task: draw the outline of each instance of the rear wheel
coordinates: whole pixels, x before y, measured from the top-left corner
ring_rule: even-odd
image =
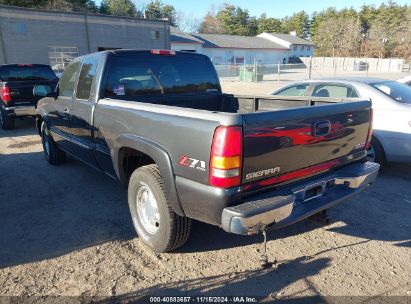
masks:
[[[3,130],[9,130],[14,129],[14,117],[11,117],[6,114],[5,110],[2,109],[0,105],[0,124]]]
[[[51,136],[48,128],[45,122],[43,122],[41,126],[41,135],[43,148],[46,160],[51,164],[54,165],[58,165],[64,163],[66,160],[66,153],[58,147]]]
[[[142,242],[156,252],[169,252],[183,245],[187,240],[189,236],[191,228],[191,219],[177,215],[172,209],[166,199],[164,185],[157,165],[148,165],[136,169],[131,176],[128,188],[128,200],[130,211],[135,229]]]
[[[379,142],[375,137],[372,137],[371,143],[367,151],[367,160],[370,161],[378,163],[382,165],[383,164],[386,162],[384,150],[380,143]]]

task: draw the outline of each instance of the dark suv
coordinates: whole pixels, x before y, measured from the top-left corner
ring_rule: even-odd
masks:
[[[34,116],[36,113],[35,111],[39,98],[33,95],[33,89],[35,85],[46,85],[53,90],[57,83],[58,79],[54,72],[48,65],[36,64],[11,64],[7,65],[0,65],[0,124],[3,129],[14,129],[14,117]]]

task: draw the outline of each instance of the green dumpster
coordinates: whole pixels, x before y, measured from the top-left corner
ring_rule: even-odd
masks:
[[[239,76],[240,81],[252,82],[254,81],[253,76],[254,72],[252,67],[248,67],[242,66],[244,67],[240,67]]]
[[[259,73],[257,67],[257,73],[255,73],[255,67],[253,66],[248,67],[246,66],[242,66],[244,67],[240,67],[239,74],[239,80],[242,81],[249,82],[262,81],[263,79],[263,73]]]

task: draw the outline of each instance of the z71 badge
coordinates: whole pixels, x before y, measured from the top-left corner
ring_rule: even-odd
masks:
[[[181,155],[180,158],[179,163],[182,167],[183,166],[196,169],[201,171],[205,171],[206,169],[206,165],[205,161],[203,161],[189,157],[190,156]]]

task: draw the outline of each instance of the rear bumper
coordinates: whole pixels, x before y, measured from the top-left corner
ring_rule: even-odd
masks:
[[[16,106],[14,107],[6,107],[5,109],[8,116],[14,116],[12,117],[19,116],[32,116],[36,115],[36,108],[33,106]]]
[[[302,220],[323,210],[331,207],[361,192],[374,182],[378,174],[379,168],[378,164],[370,162],[358,163],[333,172],[320,178],[302,182],[284,189],[276,190],[253,197],[241,204],[236,206],[224,208],[222,214],[222,226],[225,231],[238,234],[254,234],[266,229],[277,229],[294,223]],[[313,189],[323,189],[318,195],[307,197],[308,190]]]

